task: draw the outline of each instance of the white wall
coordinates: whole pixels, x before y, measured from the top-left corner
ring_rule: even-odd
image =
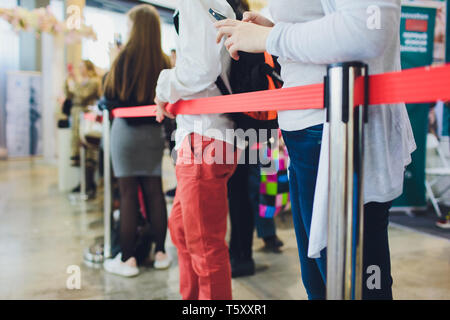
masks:
[[[82,49],[82,58],[91,60],[96,66],[105,69],[109,69],[110,64],[109,47],[110,44],[114,43],[114,34],[118,33],[122,35],[122,39],[125,39],[127,28],[127,17],[123,14],[107,11],[91,7],[85,7],[83,12],[85,19],[85,24],[89,26],[93,26],[94,30],[97,33],[98,41],[88,40],[83,40]]]
[[[110,59],[109,50],[110,44],[114,44],[114,34],[117,33],[121,34],[124,42],[126,40],[127,28],[127,18],[125,14],[102,10],[97,8],[89,7],[85,7],[84,11],[85,23],[93,27],[98,37],[98,41],[88,40],[83,40],[82,57],[84,59],[89,59],[97,66],[103,69],[109,69],[111,63]],[[162,46],[164,51],[169,54],[171,49],[175,47],[175,36],[176,34],[173,25],[163,23],[161,28],[162,30]]]
[[[142,0],[140,1],[146,2],[152,4],[164,6],[171,9],[175,9],[176,8],[177,0]]]
[[[176,48],[176,39],[177,35],[174,26],[170,24],[163,23],[161,27],[162,37],[161,35],[162,43],[162,47],[164,52],[169,55],[171,50]]]
[[[0,92],[0,149],[4,148],[6,147],[6,134],[5,127],[6,129],[5,114],[6,92],[6,71],[19,70],[19,37],[12,29],[8,23],[0,19]],[[11,8],[17,5],[17,0],[1,0],[1,7],[6,8]],[[3,151],[0,150],[0,158]]]
[[[63,21],[64,19],[64,1],[62,0],[50,0],[50,2],[49,6],[51,11],[59,21]]]

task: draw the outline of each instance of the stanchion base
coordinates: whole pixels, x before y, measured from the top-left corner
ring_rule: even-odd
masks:
[[[89,200],[89,196],[85,194],[73,193],[69,193],[68,196],[69,200],[72,204],[76,204],[81,202],[85,202]]]
[[[96,268],[101,268],[103,264],[104,260],[104,244],[102,243],[96,243],[87,248],[85,248],[83,255],[83,259],[85,264],[89,267]]]

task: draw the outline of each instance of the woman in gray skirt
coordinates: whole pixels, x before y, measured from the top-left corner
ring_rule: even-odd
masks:
[[[120,241],[122,252],[113,259],[107,260],[104,265],[106,271],[124,276],[136,276],[139,272],[136,259],[136,244],[139,208],[138,191],[140,186],[145,201],[146,211],[146,217],[152,231],[152,237],[156,245],[154,267],[160,269],[167,268],[170,264],[170,259],[165,252],[164,244],[167,230],[167,216],[166,205],[162,189],[161,166],[165,142],[161,125],[152,118],[146,118],[126,119],[118,118],[113,121],[111,136],[111,152],[114,175],[118,178],[121,197],[120,206],[121,217],[120,230]],[[105,96],[106,104],[116,107],[127,107],[153,104],[158,76],[162,69],[170,68],[169,58],[164,54],[161,48],[161,41],[160,22],[158,13],[154,7],[149,5],[139,5],[131,10],[128,14],[130,30],[128,41],[121,50],[113,64],[111,69],[105,80]]]

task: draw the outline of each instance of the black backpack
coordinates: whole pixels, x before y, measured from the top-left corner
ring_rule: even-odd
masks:
[[[233,94],[253,92],[279,88],[283,85],[280,75],[281,68],[277,61],[276,57],[272,56],[267,53],[249,53],[239,52],[239,60],[232,60],[231,65],[229,80]],[[235,123],[236,127],[244,130],[251,129],[278,129],[278,124],[277,117],[275,112],[251,112],[247,113],[233,113],[228,115]],[[242,20],[243,13],[248,9],[244,2],[240,0],[226,0],[234,11],[238,20]],[[216,80],[216,84],[223,95],[231,94],[220,77]]]
[[[239,52],[240,58],[238,61],[232,60],[229,79],[232,93],[244,93],[279,88],[284,85],[279,74],[281,67],[277,62],[275,57],[271,56],[266,53],[249,53]],[[239,128],[244,130],[253,129],[278,129],[278,122],[274,112],[251,112],[249,113],[234,113],[228,114],[229,118],[233,120],[237,129]],[[237,19],[241,20],[245,9],[241,0],[226,0],[235,11]],[[230,93],[222,78],[219,76],[216,82],[217,86],[223,95],[229,95]],[[176,31],[179,34],[179,12],[176,11],[173,18]]]
[[[239,52],[240,60],[232,60],[231,64],[229,80],[232,91],[235,94],[259,91],[280,88],[283,83],[279,75],[280,67],[275,58],[267,54],[261,53],[249,53]],[[240,113],[232,113],[227,115],[235,122],[236,128],[245,130],[252,129],[277,129],[278,127],[276,112],[244,112]],[[230,94],[221,77],[216,80],[216,84],[224,96]]]

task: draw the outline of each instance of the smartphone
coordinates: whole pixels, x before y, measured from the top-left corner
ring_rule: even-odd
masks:
[[[209,12],[217,21],[219,21],[227,19],[227,17],[226,17],[222,14],[216,11],[211,8],[210,7]]]
[[[114,36],[114,41],[117,48],[120,48],[122,45],[122,37],[120,33],[115,33]]]

